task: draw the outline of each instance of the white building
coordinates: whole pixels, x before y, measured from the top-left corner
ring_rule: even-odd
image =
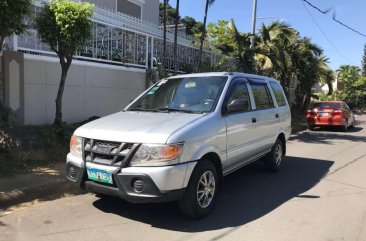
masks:
[[[163,37],[163,31],[159,25],[159,0],[88,0],[95,3],[93,22],[93,38],[86,43],[82,51],[76,53],[71,67],[68,74],[63,97],[63,120],[67,122],[75,122],[84,120],[92,116],[104,116],[120,110],[146,88],[146,70],[153,67],[153,58],[162,63]],[[19,124],[44,124],[53,122],[55,111],[55,100],[60,78],[61,71],[56,54],[44,43],[39,40],[35,30],[31,30],[20,36],[14,36],[6,40],[5,47],[8,51],[4,51],[0,60],[5,78],[5,101],[14,113]],[[199,50],[194,44],[198,39],[180,32],[178,38],[178,68],[180,72],[194,71],[197,67]],[[174,34],[170,29],[167,35],[167,67],[172,70],[174,66],[173,53],[173,46]],[[204,50],[204,60],[209,64],[213,64],[219,56],[210,50]],[[36,8],[41,6],[41,0],[34,2]]]

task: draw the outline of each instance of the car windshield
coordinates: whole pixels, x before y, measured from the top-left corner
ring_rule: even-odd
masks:
[[[338,109],[336,108],[341,108],[341,104],[337,102],[318,102],[320,103],[315,103],[313,106],[313,108],[333,108]]]
[[[182,78],[164,79],[155,85],[132,105],[126,111],[145,111],[168,112],[202,113],[214,111],[213,110],[227,80],[227,76],[207,76],[205,77],[194,77]]]

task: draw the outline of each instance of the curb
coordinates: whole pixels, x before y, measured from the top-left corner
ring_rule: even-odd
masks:
[[[33,172],[31,173],[19,175],[12,177],[0,179],[0,213],[5,211],[10,208],[20,204],[37,200],[44,201],[63,197],[66,195],[75,195],[85,193],[74,184],[68,181],[65,177],[63,168],[64,164],[61,164],[54,169],[52,167],[52,174],[46,173]]]

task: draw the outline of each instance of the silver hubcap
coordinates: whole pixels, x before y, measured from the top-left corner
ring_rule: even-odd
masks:
[[[277,146],[276,144],[275,151],[275,159],[276,165],[279,165],[281,163],[282,159],[283,152],[282,149],[282,145],[278,144]]]
[[[209,206],[213,199],[215,192],[215,178],[212,172],[210,171],[205,171],[207,172],[203,173],[199,180],[197,187],[197,199],[198,203],[201,208],[205,208]]]

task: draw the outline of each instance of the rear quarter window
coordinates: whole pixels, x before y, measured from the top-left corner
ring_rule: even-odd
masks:
[[[256,109],[260,110],[261,109],[266,109],[273,108],[274,106],[273,101],[266,84],[262,83],[250,83],[253,94],[256,106]]]
[[[277,104],[280,106],[286,106],[286,102],[284,94],[281,87],[278,83],[274,82],[270,82],[270,85],[272,89],[274,94],[277,101]]]

